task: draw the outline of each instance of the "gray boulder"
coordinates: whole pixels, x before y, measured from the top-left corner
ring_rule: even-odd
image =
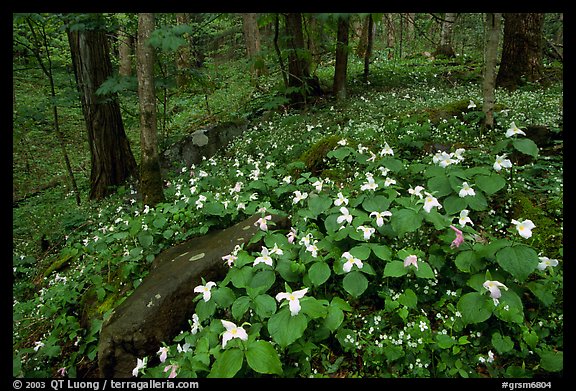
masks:
[[[164,173],[184,166],[189,167],[193,164],[199,164],[204,158],[208,159],[224,148],[234,139],[242,134],[247,128],[247,121],[230,121],[210,126],[194,131],[168,147],[161,153],[160,160],[161,169]]]
[[[195,308],[193,298],[199,294],[193,292],[195,287],[202,284],[202,279],[216,282],[223,279],[229,267],[221,257],[231,253],[236,245],[247,244],[260,228],[254,224],[260,216],[255,215],[229,228],[198,237],[166,250],[157,256],[149,273],[135,291],[115,309],[110,317],[104,322],[100,335],[98,351],[98,363],[101,377],[130,378],[138,358],[155,354],[164,342],[169,343],[182,330],[187,327]],[[288,219],[273,214],[270,224],[274,224],[274,228],[288,228]]]

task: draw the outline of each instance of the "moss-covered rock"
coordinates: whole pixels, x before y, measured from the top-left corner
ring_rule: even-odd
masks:
[[[311,172],[314,175],[318,175],[327,168],[327,154],[338,146],[338,141],[340,141],[341,137],[337,135],[332,135],[324,138],[315,143],[300,156],[299,160],[305,164],[307,170]]]

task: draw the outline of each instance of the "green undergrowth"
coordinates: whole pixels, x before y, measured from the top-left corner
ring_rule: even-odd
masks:
[[[100,203],[75,209],[68,193],[60,205],[52,198],[53,220],[51,243],[58,243],[45,257],[23,238],[38,239],[26,224],[17,225],[19,240],[13,251],[13,376],[57,377],[62,367],[70,377],[97,376],[97,345],[101,324],[114,307],[138,287],[155,257],[166,248],[217,229],[227,227],[252,215],[280,214],[289,216],[292,228],[261,230],[253,242],[263,241],[264,247],[251,250],[236,248],[228,275],[213,286],[207,301],[200,294],[189,299],[197,302],[195,317],[181,334],[153,349],[166,352],[166,358],[150,354],[136,372],[143,377],[338,377],[555,377],[563,375],[563,178],[562,149],[557,155],[543,155],[538,145],[522,135],[504,136],[513,121],[521,128],[535,124],[562,131],[562,85],[497,93],[497,125],[492,131],[481,131],[481,91],[469,63],[436,67],[424,61],[409,60],[404,68],[381,59],[374,63],[369,85],[358,80],[362,63],[351,63],[351,98],[340,103],[327,99],[299,112],[270,109],[265,119],[252,121],[244,135],[215,156],[191,167],[180,167],[166,177],[165,202],[152,208],[138,202],[135,190],[128,185]],[[199,107],[191,108],[188,119],[185,96],[168,124],[172,135],[188,132]],[[494,166],[514,153],[531,158],[526,165]],[[41,199],[22,204],[14,217],[43,208]],[[528,236],[513,221],[534,223]],[[211,104],[217,107],[222,95],[212,96]],[[462,196],[466,182],[475,192]],[[449,67],[463,68],[447,77]],[[455,228],[463,233],[458,243]]]

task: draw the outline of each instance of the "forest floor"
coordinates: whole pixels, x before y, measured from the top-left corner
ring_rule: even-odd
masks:
[[[482,133],[480,67],[472,61],[438,62],[416,59],[392,62],[375,58],[368,84],[361,80],[361,62],[351,64],[347,101],[335,102],[329,94],[314,101],[304,111],[289,110],[276,92],[274,78],[263,78],[255,89],[246,74],[231,68],[212,70],[223,87],[206,96],[193,89],[172,94],[160,117],[159,133],[162,147],[206,124],[245,117],[251,121],[246,134],[215,157],[193,168],[186,167],[165,177],[167,204],[179,205],[184,196],[192,203],[194,192],[179,190],[190,178],[189,170],[212,172],[212,180],[205,185],[214,202],[238,181],[242,169],[245,182],[240,197],[246,196],[247,213],[267,204],[269,209],[278,208],[307,222],[307,217],[288,196],[296,188],[312,193],[312,178],[349,186],[363,174],[343,171],[357,166],[338,165],[363,147],[376,151],[376,147],[388,142],[394,148],[394,158],[412,164],[414,177],[438,150],[453,151],[460,147],[470,151],[470,161],[491,168],[493,161],[486,155],[497,147],[499,138],[513,122],[523,129],[534,126],[546,128],[547,140],[535,158],[521,143],[512,156],[515,169],[508,193],[489,200],[489,207],[477,206],[478,215],[485,219],[477,228],[479,236],[491,229],[503,238],[508,235],[503,222],[521,207],[547,233],[535,234],[530,245],[540,254],[559,259],[563,257],[562,237],[563,211],[563,84],[557,67],[548,67],[544,84],[529,84],[513,92],[497,90],[496,130]],[[205,217],[180,208],[149,221],[144,231],[136,217],[143,206],[133,205],[131,186],[120,189],[118,194],[100,202],[88,201],[90,158],[81,111],[77,103],[62,97],[60,121],[83,203],[77,207],[65,170],[60,145],[52,129],[48,100],[41,74],[30,73],[15,76],[16,101],[13,136],[13,345],[14,375],[54,377],[59,368],[66,367],[71,375],[85,376],[95,371],[96,342],[102,318],[146,275],[146,264],[165,247],[241,218],[241,213],[226,214],[216,207]],[[376,353],[366,347],[351,350],[340,340],[341,346],[317,353],[306,376],[320,373],[329,376],[403,376],[408,370],[408,363],[397,363],[387,373],[381,357],[362,362]],[[137,162],[139,158],[138,104],[133,94],[127,92],[121,96],[126,128]],[[535,309],[546,323],[561,313],[561,294],[556,301],[544,296],[545,307],[529,302],[524,307]],[[346,318],[347,325],[363,329],[362,318],[369,319],[373,328],[375,299],[357,307],[360,318]],[[316,70],[323,86],[328,92],[333,66]],[[462,376],[462,363],[455,362],[442,370],[447,377]],[[541,343],[561,349],[561,335],[554,338],[539,334]],[[69,75],[61,74],[59,82],[70,91],[74,84]],[[512,376],[504,367],[489,370],[491,376]],[[298,187],[282,189],[282,178],[290,176]],[[534,374],[540,366],[557,369],[543,358],[531,367]],[[124,219],[129,228],[112,233],[117,221]],[[344,139],[349,140],[351,151],[336,152]],[[548,328],[551,335],[561,329],[561,320]],[[561,286],[561,272],[548,282]],[[509,362],[519,367],[520,357],[509,356]],[[275,166],[279,170],[275,177],[265,174]],[[248,196],[257,192],[261,199],[254,203]],[[479,351],[487,345],[479,340],[474,346]],[[431,369],[422,368],[421,376],[431,376]],[[113,242],[133,238],[117,248]],[[255,170],[262,173],[262,179],[251,178]],[[369,163],[356,154],[360,167]],[[111,268],[110,258],[122,260]],[[389,361],[396,351],[386,350]],[[97,236],[108,241],[100,247]],[[405,172],[392,164],[393,172]],[[67,288],[56,288],[63,280]],[[510,352],[503,347],[500,356]]]

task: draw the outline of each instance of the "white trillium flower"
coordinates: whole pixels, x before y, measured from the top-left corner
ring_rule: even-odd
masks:
[[[355,265],[360,269],[364,266],[361,260],[355,257],[348,252],[343,252],[342,257],[346,258],[347,261],[345,262],[343,266],[343,270],[347,273],[351,271],[352,266]]]
[[[426,197],[424,203],[424,209],[427,213],[431,213],[430,212],[433,207],[437,207],[439,209],[443,208],[442,207],[440,203],[438,201],[432,194],[428,193],[426,193]]]
[[[424,189],[424,187],[418,185],[414,188],[410,187],[408,190],[409,194],[418,196],[421,200],[423,197],[423,195],[421,194]]]
[[[463,227],[467,224],[465,223],[469,223],[473,226],[474,224],[470,218],[468,217],[469,211],[465,209],[461,211],[459,217],[459,223],[461,227]]]
[[[376,184],[372,176],[368,176],[367,178],[367,182],[366,182],[361,186],[361,190],[363,191],[366,190],[370,190],[375,191],[378,186],[377,182]]]
[[[238,327],[232,322],[224,320],[221,320],[222,325],[224,326],[226,330],[223,334],[222,339],[222,347],[224,348],[229,340],[234,338],[238,338],[245,341],[248,339],[248,335],[246,331],[242,327]]]
[[[508,138],[518,134],[522,135],[526,135],[524,131],[523,131],[516,126],[515,122],[512,122],[509,129],[507,129],[505,136]]]
[[[135,377],[137,377],[140,370],[145,369],[147,364],[147,357],[144,357],[144,359],[137,358],[137,364],[135,368],[133,369],[132,374]]]
[[[211,296],[211,288],[217,285],[216,284],[216,283],[210,281],[205,285],[201,285],[197,286],[194,288],[194,292],[203,294],[203,299],[206,303],[210,300]]]
[[[390,211],[378,212],[374,211],[370,213],[370,217],[376,217],[376,223],[378,227],[381,227],[382,226],[384,222],[383,218],[392,216],[392,214]]]
[[[270,266],[273,266],[273,261],[267,248],[263,246],[262,248],[261,255],[254,260],[253,265],[254,266],[255,266],[260,263],[264,263]]]
[[[459,197],[464,198],[462,197],[471,196],[475,196],[475,192],[473,188],[466,182],[462,182],[462,187],[459,192]]]
[[[544,270],[548,267],[554,267],[558,265],[558,260],[554,259],[550,259],[547,257],[539,257],[540,262],[537,267],[540,270]]]
[[[282,292],[277,294],[275,298],[279,302],[284,299],[288,301],[290,311],[292,317],[298,314],[301,308],[299,300],[307,293],[308,288],[292,292]]]
[[[346,221],[350,224],[352,223],[353,217],[349,212],[347,208],[345,207],[341,207],[340,209],[341,215],[337,217],[337,223],[339,224],[343,224],[344,221]]]
[[[369,240],[371,236],[375,231],[375,228],[371,227],[366,227],[362,225],[357,228],[357,230],[362,230],[364,240]]]
[[[512,164],[510,160],[506,158],[506,154],[502,154],[504,155],[497,155],[495,161],[493,165],[494,170],[499,171],[503,168],[511,168]]]
[[[520,221],[513,219],[512,218],[511,222],[516,225],[517,230],[520,235],[521,236],[526,239],[530,238],[532,235],[532,229],[536,227],[532,221],[528,219],[526,220]]]
[[[349,201],[346,197],[345,198],[341,192],[340,191],[337,195],[337,199],[334,201],[334,205],[339,206],[340,206],[343,204],[348,205]]]

